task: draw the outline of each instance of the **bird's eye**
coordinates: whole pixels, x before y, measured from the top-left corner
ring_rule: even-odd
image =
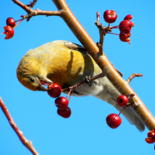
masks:
[[[29,79],[31,82],[35,82],[35,79],[31,77],[29,77]]]

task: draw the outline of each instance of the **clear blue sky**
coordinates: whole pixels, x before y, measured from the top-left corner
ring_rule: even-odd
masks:
[[[15,121],[28,139],[32,140],[35,147],[41,155],[101,155],[105,154],[112,155],[153,155],[155,152],[152,145],[146,144],[144,140],[148,130],[141,133],[122,116],[123,122],[119,129],[113,130],[108,127],[105,122],[106,116],[110,113],[117,112],[113,107],[104,102],[93,97],[72,97],[70,105],[72,111],[72,115],[70,119],[63,119],[56,114],[56,108],[54,105],[54,100],[49,97],[46,93],[38,92],[33,92],[23,87],[18,81],[16,77],[16,68],[23,55],[30,49],[54,40],[69,40],[78,43],[79,42],[60,17],[41,17],[35,17],[29,22],[22,22],[15,30],[15,35],[13,39],[5,40],[3,35],[0,35],[0,79],[1,83],[0,88],[0,94],[5,102]],[[155,84],[154,82],[155,72],[154,68],[155,64],[155,35],[155,22],[154,18],[155,0],[113,0],[109,1],[103,0],[66,0],[74,13],[96,42],[98,39],[98,32],[94,24],[96,10],[102,13],[107,9],[113,9],[117,11],[118,15],[118,19],[116,25],[123,19],[126,14],[132,14],[135,25],[132,32],[131,45],[119,41],[118,36],[108,35],[105,39],[105,53],[111,61],[124,75],[125,80],[131,74],[136,72],[144,74],[144,77],[135,79],[131,84],[134,89],[155,116],[155,111],[154,90]],[[0,110],[0,155],[29,155],[30,153],[21,143],[13,131],[8,124],[2,112]],[[1,1],[0,10],[0,33],[2,33],[6,18],[11,16],[17,19],[26,12],[17,6],[10,0]],[[45,1],[40,0],[36,7],[41,9],[54,10],[56,9],[51,0]],[[27,4],[30,0],[23,0]]]

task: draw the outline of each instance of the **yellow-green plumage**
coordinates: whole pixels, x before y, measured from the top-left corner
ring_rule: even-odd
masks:
[[[37,48],[29,51],[23,58],[21,62],[22,63],[23,63],[22,67],[31,68],[31,72],[33,72],[33,74],[38,74],[42,76],[46,76],[51,80],[58,83],[63,86],[69,85],[77,83],[77,79],[79,81],[83,80],[85,76],[92,75],[96,72],[96,74],[102,71],[100,69],[98,66],[88,53],[83,49],[81,48],[79,52],[78,50],[79,46],[75,45],[73,46],[67,42],[65,43],[61,41],[57,41],[55,42],[51,42]],[[94,64],[97,69],[96,71],[94,68]]]
[[[22,59],[17,69],[17,76],[20,82],[26,87],[32,90],[44,90],[41,84],[41,81],[46,82],[56,82],[60,84],[64,88],[71,86],[86,78],[86,76],[93,76],[97,74],[101,73],[101,70],[92,57],[88,54],[84,48],[76,44],[66,41],[55,41],[43,45],[39,47],[29,51]],[[130,122],[134,124],[139,130],[144,130],[144,124],[136,112],[133,107],[128,107],[124,109],[116,104],[116,99],[120,93],[113,85],[105,75],[104,77],[94,80],[90,86],[86,83],[75,89],[75,95],[91,95],[101,99],[111,104],[116,108],[122,112]]]

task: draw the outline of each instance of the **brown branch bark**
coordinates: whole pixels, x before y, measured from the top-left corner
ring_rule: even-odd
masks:
[[[108,78],[119,92],[124,95],[129,96],[130,94],[134,94],[134,95],[131,100],[132,104],[134,104],[134,107],[137,112],[141,118],[144,122],[147,128],[148,127],[151,131],[151,129],[155,129],[155,119],[145,105],[140,99],[138,96],[129,85],[129,83],[121,77],[119,73],[117,72],[103,52],[102,54],[99,49],[99,48],[79,22],[73,14],[67,5],[65,0],[53,0],[53,1],[56,5],[58,9],[58,12],[48,12],[41,10],[33,10],[19,1],[17,0],[13,0],[16,4],[23,8],[28,14],[28,15],[24,17],[28,19],[33,16],[40,15],[57,15],[62,17],[67,24],[78,39],[89,52],[89,53],[99,65],[103,72]]]
[[[18,127],[15,123],[13,119],[6,106],[1,98],[0,99],[0,107],[3,112],[9,123],[9,124],[15,132],[20,140],[29,151],[34,155],[39,155],[33,146],[31,141],[27,140],[25,136],[24,137],[23,133]]]

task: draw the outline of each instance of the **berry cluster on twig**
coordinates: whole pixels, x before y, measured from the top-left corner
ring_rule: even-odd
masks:
[[[5,34],[5,39],[11,39],[14,35],[14,30],[17,25],[21,22],[23,21],[23,19],[15,20],[14,18],[10,17],[9,16],[6,20],[6,26],[4,26],[4,30],[3,34]]]
[[[16,25],[16,23],[14,19],[15,18],[9,17],[6,19],[6,27],[5,25],[3,34],[7,35],[5,37],[5,39],[9,39],[13,37],[14,35],[14,28]]]
[[[119,39],[124,42],[128,42],[128,43],[130,42],[131,30],[131,29],[134,25],[134,24],[132,21],[131,23],[132,15],[129,15],[131,14],[125,16],[123,21],[121,21],[119,25],[115,26],[111,26],[111,24],[115,22],[118,16],[116,12],[117,11],[111,10],[107,10],[103,13],[103,17],[106,23],[107,21],[108,25],[109,26],[103,26],[101,22],[100,24],[100,14],[98,11],[96,14],[96,20],[95,24],[98,28],[99,29],[100,39],[98,45],[100,49],[101,52],[103,44],[104,37],[106,34],[110,34],[119,35]],[[113,29],[119,29],[120,31],[120,33],[118,34],[112,32]]]

